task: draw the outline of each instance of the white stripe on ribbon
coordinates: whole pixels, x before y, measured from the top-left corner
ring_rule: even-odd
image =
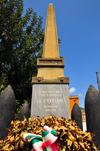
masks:
[[[45,125],[44,127],[47,131],[51,133],[52,129],[49,127]]]
[[[58,137],[55,136],[50,133],[48,134],[44,137],[43,138],[43,142],[45,142],[49,140],[52,140],[50,141],[55,142],[56,141]]]
[[[35,149],[36,149],[42,146],[43,142],[42,141],[38,141],[40,142],[37,142],[33,144],[34,148]]]
[[[28,142],[30,142],[30,141],[34,139],[32,138],[37,138],[39,136],[42,140],[42,136],[40,135],[33,134],[29,133],[25,133],[27,134],[24,134],[24,139],[26,139],[26,137],[29,138],[27,136],[33,137],[29,139]]]
[[[52,151],[51,147],[49,146],[45,148],[48,150],[46,151]]]

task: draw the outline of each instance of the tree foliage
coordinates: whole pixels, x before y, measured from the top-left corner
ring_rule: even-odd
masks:
[[[31,78],[34,74],[35,77],[37,73],[37,65],[36,67],[37,57],[41,57],[42,48],[43,44],[44,30],[42,27],[42,17],[40,16],[38,17],[36,12],[34,12],[32,8],[29,8],[23,15],[23,8],[24,10],[23,4],[23,0],[0,0],[0,77],[2,77],[2,74],[7,75],[8,83],[5,85],[9,84],[13,87],[16,97],[21,102],[26,99],[30,99],[31,95]]]

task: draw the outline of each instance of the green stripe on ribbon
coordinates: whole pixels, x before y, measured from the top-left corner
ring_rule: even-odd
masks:
[[[42,141],[42,139],[38,139],[36,138],[31,140],[32,144],[34,144],[38,142]]]
[[[47,151],[46,147],[45,149],[44,147],[44,151]]]
[[[42,136],[34,135],[27,135],[25,139],[26,141],[28,137],[29,139],[29,137],[32,138],[33,138],[33,137],[38,139],[42,139]]]
[[[42,137],[46,137],[44,136],[48,135],[49,132],[45,131],[42,132]]]
[[[41,151],[39,150],[44,151],[58,151],[59,149],[59,143],[56,143],[56,141],[58,137],[54,136],[55,135],[56,135],[57,134],[55,130],[53,130],[47,126],[45,126],[45,129],[47,129],[42,132],[42,136],[40,135],[35,134],[27,133],[23,135],[23,139],[27,141],[27,142],[31,142],[33,147],[33,151],[35,150],[36,151]],[[54,135],[52,135],[53,133]],[[49,130],[50,129],[52,130]],[[51,132],[48,132],[49,131]]]
[[[57,135],[57,132],[56,131],[52,129],[51,134],[56,135]]]

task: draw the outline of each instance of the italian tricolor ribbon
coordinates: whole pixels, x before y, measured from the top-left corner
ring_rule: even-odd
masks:
[[[29,142],[31,142],[33,146],[33,147],[32,151],[58,151],[59,149],[59,140],[57,136],[54,135],[57,135],[57,132],[50,128],[51,127],[45,126],[44,126],[42,134],[42,136],[40,135],[35,134],[27,133],[23,135],[23,140]]]

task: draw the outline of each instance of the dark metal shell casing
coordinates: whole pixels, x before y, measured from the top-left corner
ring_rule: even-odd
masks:
[[[22,121],[24,120],[24,116],[28,118],[30,117],[30,110],[29,106],[27,102],[25,102],[21,109],[19,117],[19,120]]]
[[[85,98],[85,107],[86,117],[87,131],[93,133],[94,133],[95,137],[94,135],[93,140],[94,141],[97,147],[99,147],[100,145],[100,95],[93,85],[90,85],[87,91]]]
[[[78,126],[82,129],[83,129],[82,124],[82,117],[81,110],[77,103],[75,103],[72,110],[71,117],[73,121],[74,119],[77,125]]]
[[[13,120],[14,120],[15,112],[15,97],[14,92],[11,86],[9,85],[8,85],[3,92],[0,97],[0,140],[4,139],[3,138],[7,136],[7,130],[6,128],[10,127],[12,119]]]

